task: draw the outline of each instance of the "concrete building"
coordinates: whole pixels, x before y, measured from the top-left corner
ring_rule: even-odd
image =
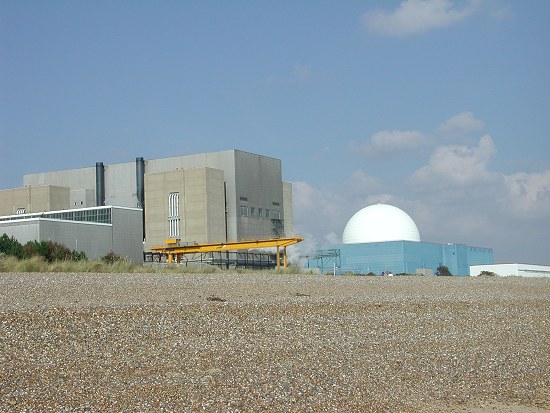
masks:
[[[140,240],[143,249],[147,251],[153,246],[163,244],[166,239],[173,239],[183,243],[210,243],[272,238],[292,234],[292,185],[282,181],[281,160],[236,150],[217,152],[149,160],[138,157],[134,162],[106,165],[98,161],[95,166],[69,170],[28,174],[23,177],[24,188],[0,191],[0,215],[11,215],[106,206],[136,208],[143,211]]]
[[[142,209],[106,206],[91,208],[44,212],[28,214],[20,214],[0,217],[0,233],[15,237],[22,244],[31,241],[54,241],[60,243],[73,250],[83,251],[89,259],[98,259],[112,252],[133,262],[140,263],[143,259],[141,234],[142,214]]]
[[[479,276],[481,273],[486,272],[494,273],[498,276],[511,276],[534,277],[550,277],[550,266],[526,264],[519,264],[504,264],[482,265],[474,265],[470,267],[470,276]]]
[[[308,257],[308,268],[317,268],[324,273],[349,273],[364,274],[373,273],[379,276],[382,272],[414,274],[434,274],[440,265],[447,266],[452,275],[469,275],[471,264],[493,264],[493,250],[489,248],[474,247],[461,244],[442,244],[421,242],[418,228],[410,216],[398,208],[383,203],[366,207],[354,214],[348,222],[344,230],[341,244],[333,245]]]
[[[67,209],[70,203],[70,193],[69,188],[49,185],[41,185],[43,186],[28,187],[4,190],[0,190],[0,216],[22,214],[33,212],[42,212],[56,210]]]

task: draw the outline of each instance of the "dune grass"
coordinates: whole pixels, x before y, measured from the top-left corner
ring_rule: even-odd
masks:
[[[10,256],[0,257],[0,273],[13,272],[53,272],[76,273],[187,273],[192,274],[203,273],[222,273],[226,271],[214,266],[206,264],[181,265],[175,264],[143,265],[134,264],[123,259],[111,261],[82,260],[78,261],[68,260],[64,260],[49,262],[40,256],[36,256],[26,259],[20,259]],[[284,274],[295,274],[310,273],[296,266],[291,266],[285,268],[267,270],[263,270],[271,273]],[[235,272],[240,274],[257,273],[261,270],[241,269],[232,269],[231,272]]]

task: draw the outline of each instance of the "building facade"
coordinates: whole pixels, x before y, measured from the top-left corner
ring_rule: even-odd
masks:
[[[26,214],[9,215],[0,217],[0,234],[6,234],[15,238],[22,244],[31,241],[54,241],[62,244],[72,250],[83,251],[89,259],[98,259],[112,252],[134,263],[141,263],[143,258],[141,234],[142,210],[137,208],[127,208],[106,206],[81,209],[74,209]]]
[[[146,252],[152,246],[163,244],[167,238],[183,243],[210,243],[274,238],[292,234],[292,185],[282,181],[281,161],[273,158],[236,150],[216,152],[148,160],[138,157],[134,162],[106,165],[98,161],[95,166],[69,170],[28,174],[23,177],[24,188],[0,191],[0,215],[8,215],[109,206],[137,208],[143,211],[140,239]]]
[[[422,242],[415,222],[407,213],[394,206],[380,203],[367,206],[358,211],[350,218],[343,231],[342,244],[334,245],[319,251],[308,258],[307,267],[312,268],[319,268],[320,272],[343,274],[347,273],[364,274],[372,273],[379,275],[383,273],[402,274],[415,274],[430,275],[436,273],[438,267],[446,266],[452,275],[468,275],[471,264],[493,264],[493,250],[489,248],[473,247],[461,244],[441,244]]]
[[[470,275],[470,265],[493,263],[493,250],[489,248],[474,247],[461,244],[443,244],[408,241],[389,241],[381,242],[346,244],[341,244],[330,247],[339,251],[339,262],[336,266],[337,272],[341,274],[346,273],[365,274],[372,273],[379,275],[383,272],[390,272],[394,274],[416,274],[419,270],[430,269],[433,274],[440,265],[447,266],[452,275]],[[328,267],[325,271],[332,272],[333,268]]]

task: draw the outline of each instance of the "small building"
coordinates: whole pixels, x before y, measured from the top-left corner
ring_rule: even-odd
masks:
[[[141,231],[143,213],[141,209],[109,206],[81,209],[76,209],[4,216],[0,217],[0,234],[6,234],[15,238],[22,244],[31,241],[53,241],[60,243],[73,250],[84,252],[89,259],[98,259],[112,252],[134,263],[141,263],[143,259]]]
[[[516,264],[503,264],[481,265],[472,265],[470,268],[470,276],[477,276],[482,275],[483,272],[492,273],[498,276],[510,276],[533,277],[550,277],[550,266],[526,264]]]

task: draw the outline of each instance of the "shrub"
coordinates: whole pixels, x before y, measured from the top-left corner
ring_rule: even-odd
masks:
[[[53,241],[44,241],[38,242],[37,240],[28,242],[22,247],[26,257],[40,256],[44,258],[47,262],[51,263],[55,261],[81,260],[81,259],[85,258],[85,253],[76,251],[72,251],[64,245]]]
[[[486,271],[485,270],[480,272],[479,276],[496,276],[498,275],[494,272],[488,271]]]
[[[87,260],[87,257],[84,251],[79,251],[73,250],[71,254],[71,259],[74,261],[82,261]]]
[[[21,244],[13,236],[11,237],[4,233],[0,238],[0,253],[4,254],[8,256],[12,256],[21,259],[26,257]]]
[[[437,276],[452,276],[452,275],[448,267],[443,265],[439,265],[441,266],[438,266],[436,271],[435,274]]]
[[[101,261],[107,264],[113,264],[116,262],[125,261],[123,258],[114,252],[112,251],[109,252],[109,253],[102,257],[101,256]]]

